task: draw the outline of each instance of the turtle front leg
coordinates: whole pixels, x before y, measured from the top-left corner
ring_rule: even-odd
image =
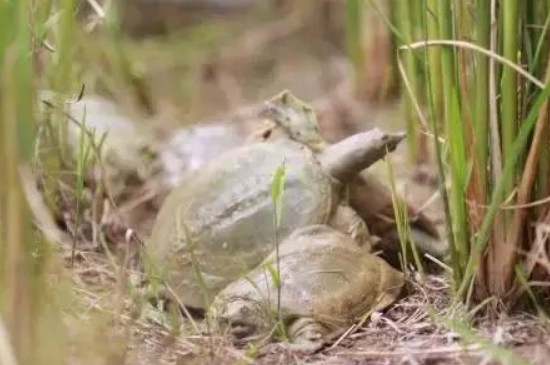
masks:
[[[344,204],[339,204],[336,209],[329,223],[329,226],[345,234],[353,239],[359,246],[363,247],[369,251],[372,249],[372,238],[367,226],[363,220],[351,207]]]
[[[297,351],[312,352],[317,350],[323,346],[323,338],[330,333],[330,329],[318,321],[312,318],[303,317],[297,319],[290,323],[289,327],[286,329],[291,343],[288,345],[289,349]]]

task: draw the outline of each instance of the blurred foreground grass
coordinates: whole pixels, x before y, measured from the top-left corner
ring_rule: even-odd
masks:
[[[9,336],[9,342],[2,344],[9,347],[0,349],[0,353],[8,357],[2,359],[2,363],[7,363],[10,353],[15,353],[19,361],[24,364],[45,363],[42,356],[48,355],[53,361],[62,359],[54,349],[60,349],[64,334],[59,325],[61,319],[58,315],[61,308],[54,303],[63,296],[55,292],[63,290],[62,284],[53,288],[48,285],[51,279],[62,277],[57,265],[51,265],[56,260],[51,256],[52,246],[33,228],[24,187],[34,185],[31,170],[37,126],[36,119],[36,79],[32,56],[33,44],[27,16],[29,3],[25,1],[5,1],[0,4],[0,24],[4,25],[0,34],[0,148],[2,167],[0,182],[0,258],[1,269],[0,276],[2,318]],[[51,329],[53,336],[44,336]]]

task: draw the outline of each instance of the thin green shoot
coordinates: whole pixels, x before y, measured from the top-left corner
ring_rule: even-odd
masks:
[[[449,174],[449,190],[450,210],[451,214],[448,218],[452,225],[453,242],[451,259],[453,263],[455,286],[460,282],[463,266],[468,254],[467,225],[465,201],[466,183],[465,178],[466,168],[465,164],[466,156],[464,134],[461,124],[463,116],[459,96],[459,82],[457,74],[458,61],[455,50],[447,47],[441,49],[441,73],[446,76],[442,78],[443,104],[443,115],[449,150],[448,158]],[[437,11],[439,30],[439,36],[445,39],[452,38],[456,35],[455,25],[452,18],[457,15],[456,10],[450,2],[438,2]]]
[[[408,252],[412,252],[414,263],[419,272],[423,277],[424,273],[423,266],[415,243],[412,241],[410,233],[410,227],[408,221],[407,209],[403,201],[399,199],[395,182],[395,176],[392,162],[388,151],[386,157],[386,162],[390,184],[391,195],[398,234],[400,243],[401,253],[400,257],[401,261],[402,271],[406,273],[408,271],[407,266],[409,262],[408,257]]]
[[[539,63],[541,52],[543,48],[546,38],[547,33],[550,26],[550,12],[546,15],[546,19],[541,33],[539,37],[534,55],[532,60],[528,67],[529,71],[535,69],[535,65]]]
[[[361,38],[362,36],[362,0],[346,0],[346,43],[348,56],[352,62],[356,75],[355,79],[357,82],[361,80],[360,73],[363,67],[363,54]]]
[[[511,146],[517,134],[518,128],[517,117],[519,109],[518,100],[518,79],[516,74],[510,68],[503,68],[500,83],[500,132],[502,140],[502,155],[504,165],[510,157],[511,150],[507,147]],[[514,63],[518,63],[519,7],[517,1],[504,1],[501,6],[503,24],[501,30],[503,53],[504,57]],[[507,196],[511,195],[515,187],[519,173],[519,169],[515,166],[511,174],[502,177],[504,180],[504,189],[503,194]],[[501,266],[500,262],[504,261],[505,254],[505,250],[499,250],[494,253],[497,266]],[[504,224],[506,225],[512,223],[512,212],[503,212]],[[525,148],[516,152],[524,155]]]
[[[275,333],[277,333],[279,337],[285,340],[289,338],[287,329],[283,320],[282,315],[280,308],[280,295],[282,287],[282,283],[279,270],[273,266],[272,262],[267,262],[264,267],[268,274],[274,287],[276,288],[277,292],[277,307],[275,329]],[[271,314],[273,313],[270,307],[269,309]]]
[[[278,291],[281,287],[281,280],[279,272],[277,268],[273,266],[272,262],[266,262],[264,266],[267,271],[268,272],[271,279],[271,282],[275,288],[277,288]]]
[[[403,47],[407,47],[407,43],[411,43],[406,41],[406,38],[399,30],[390,20],[383,11],[378,3],[374,0],[368,0],[368,1],[373,7],[377,12],[384,22],[390,29],[394,35],[398,40],[404,44]]]
[[[471,160],[473,179],[468,178],[468,183],[471,193],[469,198],[473,198],[477,203],[486,204],[487,200],[488,182],[488,171],[487,167],[490,155],[489,150],[489,118],[490,114],[489,99],[490,92],[489,75],[489,60],[481,54],[475,54],[475,68],[476,76],[473,84],[474,92],[472,96],[474,103],[474,108],[471,131],[468,138],[474,148],[473,153],[470,154]],[[478,18],[477,24],[476,39],[479,45],[486,48],[490,47],[490,0],[478,0],[476,8],[476,14]],[[475,221],[471,222],[473,226],[477,225],[478,220],[474,218]],[[476,216],[480,214],[476,212]]]
[[[375,0],[368,0],[368,1],[391,31],[394,36],[404,45],[399,47],[409,47],[409,42],[406,41],[406,37],[403,34],[391,21]],[[413,56],[416,62],[421,63],[421,59],[413,52]]]
[[[87,139],[93,152],[94,161],[98,166],[100,170],[100,183],[99,189],[108,186],[103,179],[106,175],[101,152],[102,148],[107,136],[105,132],[97,142],[94,132],[82,127],[81,121],[79,121],[70,114],[64,111],[62,108],[51,102],[46,100],[42,100],[42,104],[54,111],[60,112],[63,117],[67,118],[67,120],[74,124],[87,135]],[[117,205],[109,190],[105,191],[110,205],[116,209]]]
[[[419,139],[417,117],[415,112],[413,103],[410,98],[405,98],[406,119],[407,133],[407,142],[409,149],[409,154],[413,159],[414,162],[420,162],[427,157],[422,154],[422,143]],[[404,39],[404,44],[410,44],[414,38],[413,24],[410,24],[414,21],[408,1],[403,1],[395,4],[395,21],[402,32]],[[414,94],[418,95],[418,70],[417,66],[419,63],[415,53],[409,52],[404,57],[404,67],[408,77],[408,83],[407,88],[412,89]]]
[[[87,139],[85,131],[86,127],[86,114],[84,114],[80,131],[77,157],[76,162],[76,185],[75,189],[76,201],[76,213],[72,246],[71,253],[71,266],[73,266],[76,252],[76,247],[77,233],[80,221],[82,202],[84,191],[84,183],[90,159],[90,155],[92,150],[90,143],[87,143]]]
[[[279,234],[280,224],[282,219],[283,201],[286,179],[286,163],[284,159],[282,164],[277,168],[273,176],[271,184],[271,195],[274,212],[273,219],[274,232],[276,256],[276,262],[277,278],[280,271]],[[282,329],[283,323],[281,309],[281,298],[282,284],[280,280],[276,280],[277,288],[277,314],[279,325]]]

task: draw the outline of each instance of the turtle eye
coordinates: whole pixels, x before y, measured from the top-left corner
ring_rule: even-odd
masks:
[[[288,104],[289,93],[285,92],[286,93],[283,93],[281,97],[281,101],[286,104],[287,102]]]

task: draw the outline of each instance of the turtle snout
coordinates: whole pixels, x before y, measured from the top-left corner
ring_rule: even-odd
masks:
[[[257,329],[255,325],[251,323],[245,321],[237,320],[229,321],[228,323],[230,330],[229,332],[238,339],[242,339],[250,337],[255,334]]]
[[[218,318],[220,326],[226,329],[232,335],[239,340],[251,337],[253,335],[257,332],[257,326],[253,322],[240,318],[228,317],[223,315]]]
[[[234,300],[228,299],[221,307],[218,318],[220,325],[225,328],[238,339],[250,337],[258,331],[257,314],[253,304],[245,300]]]
[[[396,148],[403,139],[407,136],[405,132],[397,132],[399,133],[389,134],[385,135],[383,139],[384,143],[387,147],[389,151],[392,151],[396,149]]]

